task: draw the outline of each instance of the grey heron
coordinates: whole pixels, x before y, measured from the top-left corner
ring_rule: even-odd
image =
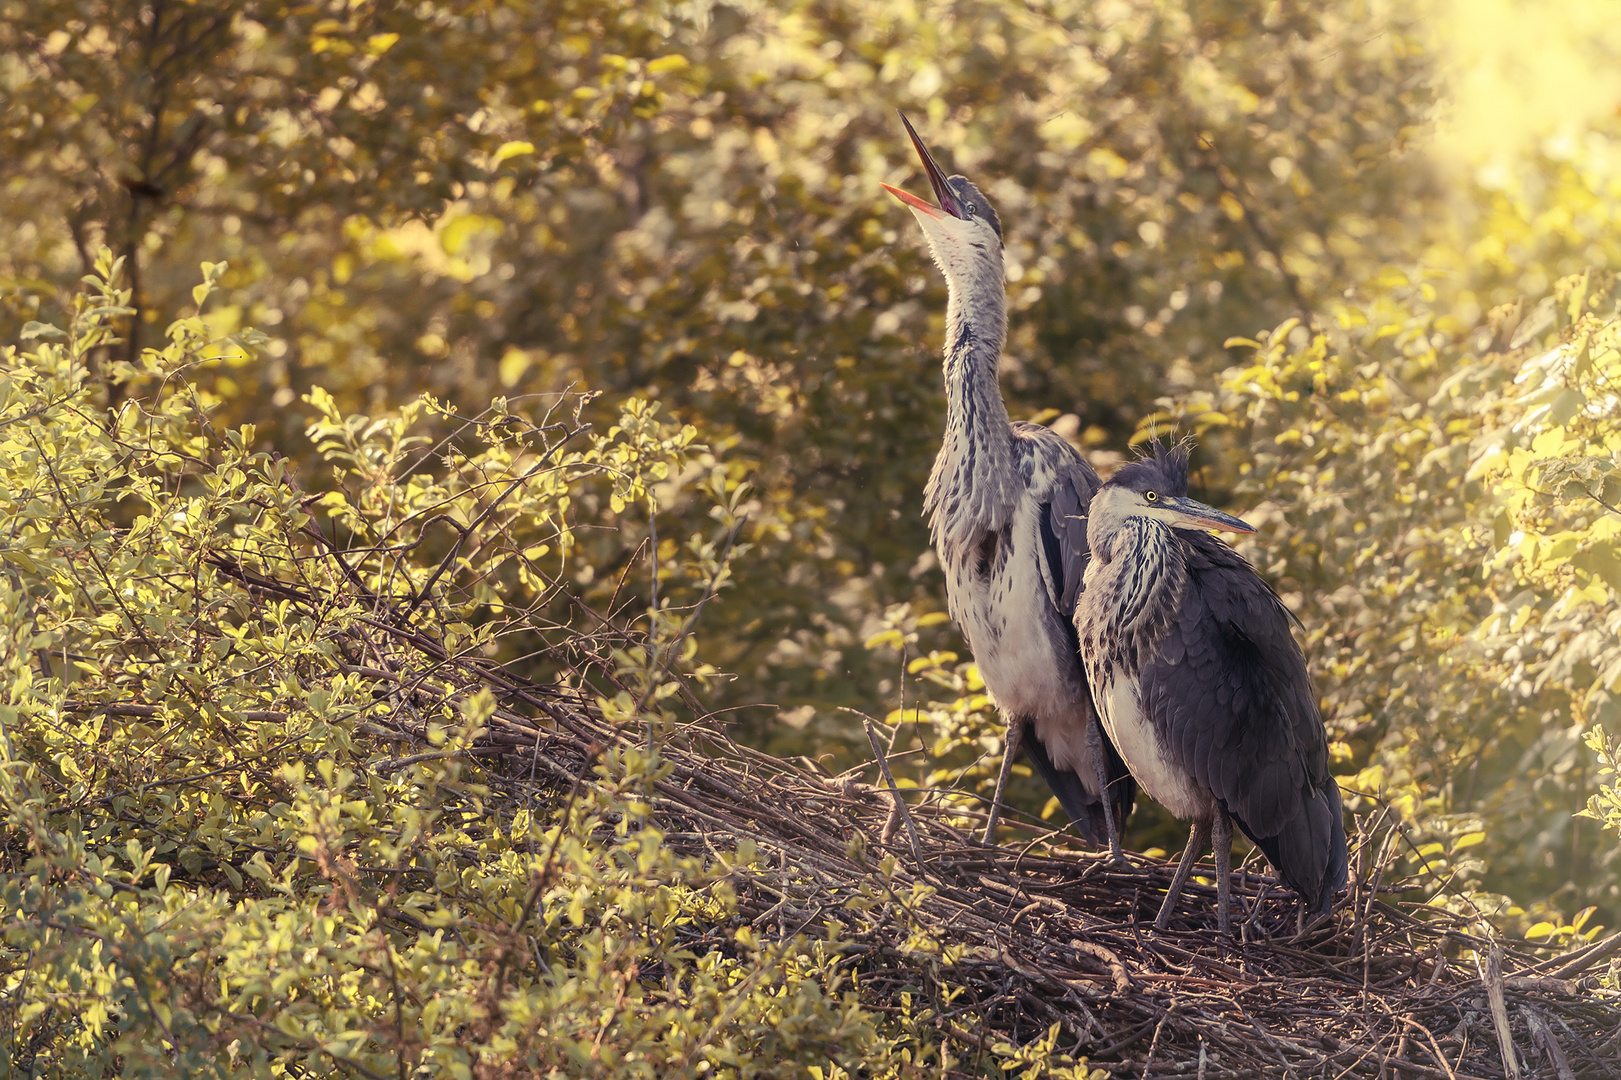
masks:
[[[1311,915],[1326,912],[1347,877],[1347,850],[1340,793],[1330,772],[1328,745],[1302,651],[1290,631],[1291,616],[1281,600],[1242,557],[1206,530],[1256,531],[1245,522],[1188,497],[1188,451],[1155,443],[1153,456],[1122,466],[1093,496],[1087,529],[1092,556],[1075,615],[1081,650],[1103,724],[1145,792],[1177,816],[1193,822],[1188,844],[1154,925],[1163,931],[1196,857],[1212,839],[1216,863],[1219,930],[1229,932],[1230,848],[1234,823],[1260,848],[1284,882],[1300,895]]]
[[[1120,857],[1118,832],[1135,799],[1135,782],[1097,723],[1072,619],[1088,556],[1085,514],[1100,479],[1081,454],[1058,434],[1040,425],[1010,421],[996,380],[1007,324],[1002,230],[998,214],[982,192],[962,175],[947,177],[903,114],[902,118],[939,205],[884,184],[916,217],[948,285],[944,366],[948,402],[945,434],[924,493],[933,542],[946,578],[949,613],[963,632],[982,677],[1008,723],[1006,750],[985,831],[986,843],[993,843],[1009,769],[1022,741],[1033,763],[1083,837]]]

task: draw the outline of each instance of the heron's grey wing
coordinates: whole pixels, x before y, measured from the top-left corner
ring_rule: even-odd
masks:
[[[1065,637],[1079,680],[1086,682],[1073,618],[1090,552],[1086,540],[1086,513],[1092,497],[1101,483],[1094,470],[1067,442],[1047,428],[1017,424],[1033,457],[1032,471],[1051,478],[1040,504],[1038,522],[1042,547],[1043,573],[1056,622]],[[1083,835],[1096,844],[1108,839],[1102,804],[1074,773],[1056,768],[1042,745],[1033,737],[1028,740],[1027,751],[1035,767]],[[1100,727],[1105,756],[1104,771],[1116,824],[1122,827],[1135,802],[1137,783],[1114,746]],[[1089,725],[1098,722],[1088,690],[1082,709],[1082,722]]]
[[[1315,908],[1325,908],[1346,879],[1347,857],[1339,791],[1330,771],[1326,735],[1317,709],[1304,656],[1289,630],[1289,616],[1282,602],[1241,556],[1211,535],[1178,531],[1189,568],[1182,604],[1162,646],[1141,672],[1145,703],[1174,760],[1213,792],[1247,836],[1261,848],[1283,879]]]
[[[1090,466],[1066,442],[1063,446],[1071,460],[1055,462],[1055,480],[1042,507],[1041,532],[1054,605],[1065,625],[1073,631],[1073,618],[1089,556],[1086,515],[1092,496],[1100,485],[1099,479]]]

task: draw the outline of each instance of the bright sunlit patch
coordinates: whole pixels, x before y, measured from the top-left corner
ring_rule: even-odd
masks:
[[[1580,152],[1580,135],[1594,122],[1612,113],[1621,99],[1621,66],[1614,62],[1621,49],[1621,23],[1613,0],[1433,0],[1435,38],[1447,60],[1452,108],[1440,140],[1441,155],[1472,171],[1475,181],[1492,190],[1510,184],[1510,163],[1523,152],[1538,149],[1556,160],[1570,160]]]

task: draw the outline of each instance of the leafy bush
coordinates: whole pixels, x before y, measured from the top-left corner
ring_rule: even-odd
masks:
[[[312,433],[335,482],[305,489],[282,458],[254,449],[252,430],[216,427],[189,376],[241,345],[213,340],[197,316],[173,323],[164,350],[145,352],[115,417],[96,409],[89,361],[129,302],[104,254],[67,330],[32,323],[28,351],[7,350],[0,378],[3,657],[4,987],[0,1002],[7,1069],[48,1076],[350,1074],[699,1076],[912,1075],[938,1054],[938,1042],[861,1004],[831,941],[798,935],[764,944],[736,916],[735,878],[754,858],[747,850],[679,856],[647,820],[646,793],[669,771],[656,755],[621,747],[572,764],[590,783],[477,768],[521,706],[554,725],[587,708],[663,732],[704,670],[691,654],[696,609],[727,582],[736,494],[698,469],[695,435],[634,400],[606,433],[582,429],[560,399],[539,425],[500,407],[425,449],[415,421],[442,409],[425,399],[384,420],[345,415],[318,392]],[[622,506],[715,495],[716,532],[687,538],[660,559],[662,588],[640,633],[624,608],[589,612],[568,591],[588,548],[640,541],[616,530]],[[504,636],[521,633],[534,651],[532,683],[490,662]],[[700,596],[684,610],[676,599],[684,582]]]

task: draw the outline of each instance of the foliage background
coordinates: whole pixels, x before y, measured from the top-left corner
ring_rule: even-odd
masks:
[[[134,314],[86,356],[94,409],[142,409],[167,378],[141,359],[171,319],[197,311],[212,339],[256,326],[269,340],[185,368],[199,407],[219,431],[252,422],[255,450],[275,450],[314,492],[343,476],[316,448],[329,416],[392,415],[421,391],[468,417],[498,395],[529,416],[569,388],[601,394],[581,414],[604,431],[638,395],[694,429],[695,451],[661,482],[665,519],[583,495],[563,591],[645,626],[649,601],[692,603],[702,586],[683,572],[688,537],[708,538],[716,493],[745,519],[730,588],[704,611],[702,661],[731,676],[706,688],[703,707],[761,746],[849,765],[858,737],[844,706],[906,722],[908,782],[969,790],[983,781],[1000,734],[952,629],[917,510],[944,411],[936,358],[944,292],[905,216],[877,184],[918,184],[892,109],[905,108],[945,159],[986,187],[1006,223],[1013,326],[1003,384],[1014,415],[1047,421],[1108,467],[1140,428],[1171,423],[1200,434],[1203,494],[1264,526],[1246,551],[1299,611],[1347,786],[1398,808],[1446,903],[1475,905],[1520,928],[1570,938],[1621,918],[1614,835],[1576,811],[1608,815],[1604,750],[1621,731],[1615,464],[1621,457],[1611,333],[1620,170],[1614,27],[1599,3],[1413,5],[1351,0],[1309,5],[1226,2],[813,2],[319,4],[4,0],[0,24],[0,340],[19,341],[27,323],[68,324],[73,294],[104,243],[120,256]],[[1138,846],[1171,846],[1173,829],[1146,809],[1133,824]],[[216,265],[206,306],[191,297],[203,262]],[[514,658],[540,646],[517,632],[496,647]],[[1035,813],[1044,799],[1027,779],[1019,797]]]

